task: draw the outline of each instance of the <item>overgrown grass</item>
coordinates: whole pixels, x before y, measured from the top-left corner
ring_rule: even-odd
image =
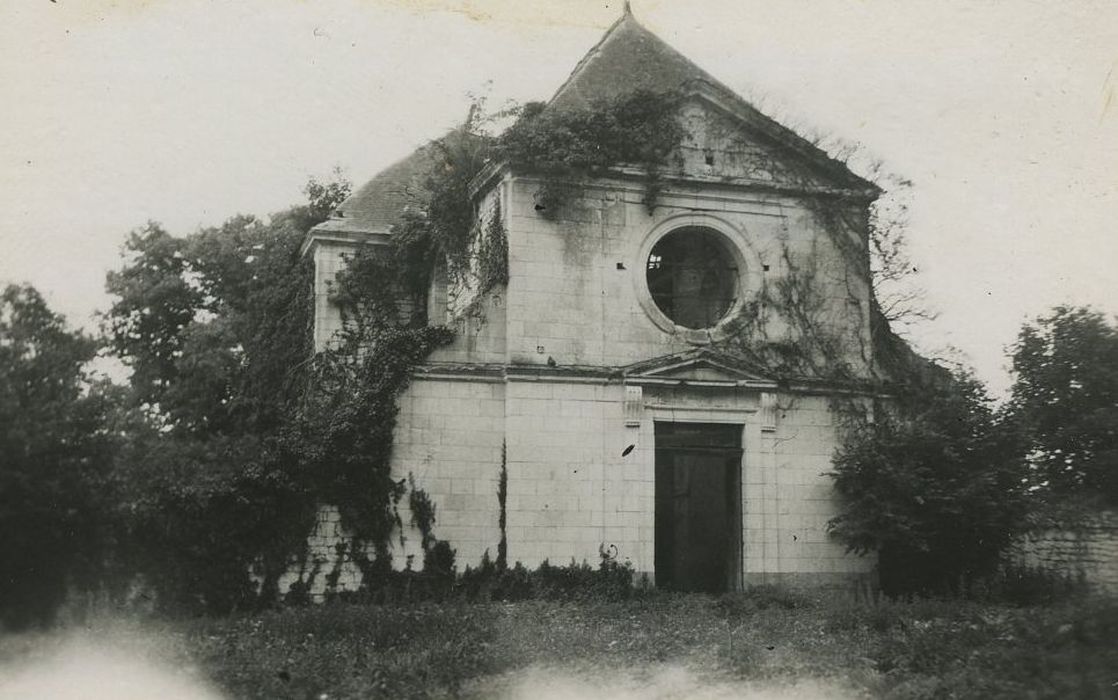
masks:
[[[194,669],[232,697],[261,698],[468,697],[536,697],[531,691],[540,676],[582,678],[580,688],[598,688],[609,697],[611,678],[662,678],[667,670],[678,669],[695,682],[745,692],[807,684],[797,697],[962,698],[1110,698],[1118,688],[1118,601],[1084,598],[1054,605],[1025,607],[958,601],[925,601],[855,605],[763,587],[744,594],[720,597],[655,593],[624,600],[485,602],[383,606],[341,603],[226,618],[209,618],[159,623],[155,636],[171,641],[176,663]],[[0,656],[15,647],[0,642]],[[645,696],[631,690],[614,695]]]

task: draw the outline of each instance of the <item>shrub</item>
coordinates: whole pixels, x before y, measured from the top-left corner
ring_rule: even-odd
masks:
[[[999,555],[1021,524],[1025,503],[1022,485],[1025,467],[1011,434],[995,418],[983,388],[971,377],[959,374],[950,380],[909,389],[891,405],[880,407],[873,423],[855,422],[835,455],[832,476],[843,506],[840,515],[830,521],[829,528],[853,552],[878,552],[881,588],[888,594],[965,592],[967,585],[997,568]]]
[[[573,560],[567,566],[555,566],[546,560],[535,570],[529,570],[518,562],[510,569],[498,567],[485,554],[479,567],[475,569],[467,568],[457,582],[456,591],[459,596],[469,601],[514,601],[534,599],[569,601],[607,600],[611,601],[628,599],[642,591],[633,586],[634,573],[630,562],[620,562],[603,549],[599,566],[595,569],[585,562],[577,563]]]

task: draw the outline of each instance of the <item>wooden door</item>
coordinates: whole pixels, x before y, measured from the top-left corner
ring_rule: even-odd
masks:
[[[696,424],[658,424],[656,428],[656,465],[655,566],[657,586],[681,591],[720,592],[733,589],[737,583],[740,549],[740,475],[741,471],[740,426]]]

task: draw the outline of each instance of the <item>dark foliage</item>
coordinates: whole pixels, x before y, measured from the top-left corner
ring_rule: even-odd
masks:
[[[374,568],[366,577],[360,590],[354,593],[339,593],[334,598],[351,602],[360,601],[381,604],[411,604],[423,602],[475,602],[541,600],[576,601],[606,601],[621,600],[649,593],[652,589],[634,585],[634,572],[629,562],[620,562],[604,552],[597,568],[586,562],[557,566],[545,561],[536,569],[529,569],[518,562],[511,567],[500,567],[485,554],[477,567],[467,566],[460,574],[456,569],[453,551],[446,542],[437,541],[428,549],[423,571]]]
[[[1015,381],[1010,411],[1030,450],[1031,483],[1041,496],[1067,497],[1074,496],[1095,498],[1111,505],[1118,505],[1118,326],[1101,314],[1090,309],[1060,306],[1034,324],[1026,324],[1021,330],[1012,356]]]
[[[474,179],[488,162],[491,139],[479,133],[478,111],[472,109],[470,119],[461,127],[429,145],[434,154],[434,162],[424,181],[424,189],[416,194],[416,202],[405,212],[403,223],[394,227],[395,273],[402,276],[406,289],[425,294],[428,275],[437,255],[447,259],[452,274],[464,274],[468,269],[478,223],[471,187]]]
[[[457,582],[455,592],[469,601],[511,601],[539,599],[572,601],[611,600],[627,599],[648,589],[634,587],[634,572],[629,562],[621,562],[603,550],[597,569],[584,561],[580,565],[572,560],[567,566],[554,566],[546,560],[535,570],[528,569],[518,562],[511,568],[498,567],[486,554],[477,568],[467,567]]]
[[[348,346],[324,354],[319,358],[310,390],[296,417],[296,428],[289,438],[291,450],[300,452],[307,468],[311,470],[323,502],[337,505],[345,522],[358,541],[373,544],[379,559],[387,558],[388,536],[398,523],[397,505],[406,492],[407,483],[392,479],[389,461],[397,412],[397,398],[407,385],[412,369],[436,347],[449,341],[453,335],[446,327],[392,328],[384,326],[372,338],[364,337],[353,340],[360,350]],[[434,543],[429,534],[427,544]]]
[[[101,428],[112,389],[101,385],[90,385],[85,368],[96,352],[93,340],[67,327],[62,317],[50,310],[42,296],[31,286],[8,285],[0,295],[0,534],[0,624],[13,627],[48,623],[69,586],[85,586],[100,573],[105,551],[104,513],[108,510],[106,491],[112,446],[111,438]]]
[[[521,107],[516,122],[495,138],[483,133],[488,118],[476,104],[462,127],[428,145],[434,161],[402,222],[394,228],[391,270],[399,288],[418,296],[426,292],[430,272],[437,260],[445,260],[452,276],[473,275],[481,292],[508,283],[507,241],[499,206],[486,222],[479,221],[473,189],[485,166],[502,163],[545,179],[536,196],[540,213],[552,218],[574,194],[578,184],[587,178],[621,166],[641,167],[647,175],[646,203],[654,207],[661,169],[669,166],[685,133],[676,116],[677,100],[674,95],[639,91],[617,100],[597,103],[586,109],[551,111],[538,102]]]
[[[111,346],[133,371],[130,393],[109,421],[112,434],[121,436],[113,470],[120,560],[156,586],[161,606],[180,609],[222,611],[274,599],[276,581],[306,531],[318,495],[302,454],[291,449],[292,416],[309,380],[312,270],[298,252],[306,231],[328,213],[348,190],[346,183],[312,183],[308,185],[309,205],[291,208],[264,221],[249,216],[235,216],[224,224],[178,239],[152,223],[129,238],[124,269],[109,275],[108,289],[117,298],[106,317]],[[249,575],[252,569],[263,579],[262,597]]]
[[[1023,481],[1024,467],[1012,433],[996,420],[982,387],[970,377],[960,376],[949,382],[910,387],[893,405],[879,406],[873,422],[855,421],[834,458],[833,482],[842,502],[842,513],[829,523],[830,531],[855,552],[879,552],[881,586],[887,594],[957,592],[995,568],[998,556],[1019,527],[1025,508]]]
[[[546,181],[537,194],[537,209],[546,216],[555,216],[582,180],[620,166],[643,168],[647,175],[645,202],[651,211],[655,206],[661,170],[671,165],[684,136],[684,129],[677,117],[678,97],[672,94],[641,90],[628,93],[618,99],[594,103],[587,109],[553,110],[540,103],[530,103],[524,107],[517,122],[501,135],[494,147],[495,158],[532,173],[546,176]]]

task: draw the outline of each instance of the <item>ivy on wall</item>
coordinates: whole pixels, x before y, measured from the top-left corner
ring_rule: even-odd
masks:
[[[400,511],[409,506],[423,546],[425,564],[444,571],[453,567],[452,551],[437,536],[435,504],[419,489],[392,476],[389,459],[399,400],[416,366],[453,337],[450,329],[428,326],[426,297],[435,263],[444,262],[452,281],[484,293],[508,284],[508,202],[490,194],[479,208],[476,188],[486,166],[501,161],[539,180],[539,215],[558,219],[594,178],[610,176],[623,166],[645,173],[645,203],[655,207],[663,177],[680,160],[676,148],[688,137],[677,115],[678,95],[638,93],[580,111],[552,112],[540,105],[523,107],[515,124],[500,136],[486,136],[481,117],[472,117],[462,129],[432,144],[433,166],[387,246],[365,246],[353,254],[333,293],[345,316],[345,332],[338,345],[307,362],[313,310],[308,292],[313,272],[299,251],[305,232],[332,211],[348,189],[341,183],[307,188],[312,201],[263,223],[244,216],[181,240],[152,225],[134,236],[128,247],[135,259],[109,281],[118,301],[108,316],[117,354],[133,366],[132,394],[111,434],[128,436],[117,457],[129,511],[122,515],[139,556],[151,561],[164,597],[221,611],[240,606],[255,594],[245,563],[260,560],[261,598],[271,601],[292,557],[299,557],[318,503],[335,503],[354,539],[340,554],[354,557],[372,582],[387,568],[391,537],[402,528]],[[813,249],[779,240],[780,270],[733,320],[726,347],[791,380],[802,376],[857,379],[851,346],[868,358],[892,358],[898,366],[911,357],[870,299],[874,346],[852,346],[849,328],[865,325],[865,305],[833,303],[835,290],[845,287],[849,300],[864,299],[869,277],[866,223],[860,204],[831,193],[797,195],[826,234]],[[773,148],[774,164],[757,166],[808,192],[813,182],[810,168],[796,169],[797,155]],[[316,575],[335,585],[341,572],[310,563],[292,598],[305,597]],[[507,473],[502,462],[496,496],[503,514],[507,493]],[[507,563],[507,541],[497,546],[498,562]],[[843,265],[825,248],[829,243],[842,254]]]
[[[485,213],[478,210],[478,178],[489,164],[503,163],[542,180],[536,194],[537,211],[545,218],[557,218],[592,178],[604,176],[620,167],[635,167],[646,175],[645,205],[656,207],[662,171],[681,162],[680,147],[689,136],[678,114],[680,99],[676,94],[639,92],[581,110],[553,111],[536,102],[522,108],[515,123],[498,137],[486,135],[477,109],[461,129],[432,144],[434,164],[387,246],[366,246],[355,252],[336,282],[334,300],[341,305],[346,323],[342,342],[318,359],[315,386],[307,400],[307,437],[317,464],[336,486],[332,494],[352,532],[373,551],[373,558],[360,563],[372,574],[385,570],[390,533],[401,525],[397,507],[409,490],[407,483],[391,479],[390,452],[398,398],[416,366],[453,335],[447,328],[427,326],[426,298],[435,264],[445,263],[452,284],[476,290],[480,295],[508,283],[508,237],[499,196],[493,196]],[[861,330],[871,327],[865,314],[878,312],[872,299],[865,200],[817,191],[817,171],[789,149],[771,142],[766,150],[749,149],[750,157],[773,158],[756,166],[803,190],[796,195],[827,239],[795,251],[786,238],[778,241],[782,274],[767,282],[728,324],[730,331],[720,347],[754,361],[781,379],[866,380],[873,360],[873,344]],[[435,504],[412,482],[408,501],[427,556],[438,549],[445,564],[446,549],[434,532]],[[498,499],[503,509],[507,475],[502,462]],[[507,546],[502,535],[497,559],[505,565]],[[834,288],[845,289],[846,299],[836,301]]]
[[[476,200],[477,179],[487,165],[502,163],[544,179],[536,194],[537,208],[545,217],[557,217],[563,205],[576,196],[586,180],[619,166],[634,166],[646,172],[646,205],[654,208],[662,170],[678,160],[678,146],[684,137],[684,128],[676,117],[678,98],[675,94],[638,91],[617,99],[599,102],[589,109],[552,111],[540,103],[530,103],[517,110],[517,120],[497,137],[484,133],[488,118],[475,107],[463,127],[430,144],[434,163],[400,222],[393,230],[393,253],[404,288],[415,294],[425,293],[436,260],[445,260],[452,279],[479,283],[482,291],[507,283],[507,240],[498,200],[485,223],[481,219]]]
[[[558,217],[564,204],[574,197],[588,178],[605,174],[608,170],[621,166],[634,166],[645,171],[646,187],[644,201],[650,212],[655,208],[661,187],[660,174],[665,167],[681,164],[678,148],[685,136],[685,130],[677,115],[680,96],[674,93],[640,90],[609,100],[599,100],[586,109],[553,110],[541,103],[530,103],[524,107],[519,119],[495,142],[494,151],[497,159],[545,179],[536,194],[536,209],[547,218]]]
[[[337,506],[344,526],[352,536],[351,554],[362,569],[387,565],[390,536],[401,524],[398,507],[407,490],[407,481],[393,479],[390,462],[393,431],[397,421],[398,398],[408,384],[413,370],[433,349],[449,341],[453,334],[444,327],[401,328],[391,326],[378,332],[374,338],[323,353],[316,361],[311,387],[302,409],[298,440],[303,446],[304,467],[316,474],[322,500]],[[425,551],[433,544],[429,525],[435,511],[420,509],[416,515]],[[428,502],[413,489],[409,502],[414,506]],[[373,559],[366,557],[371,548]]]
[[[413,205],[408,207],[388,246],[364,246],[351,255],[335,282],[332,299],[343,310],[344,330],[339,342],[316,359],[314,376],[302,409],[301,435],[309,468],[320,472],[322,481],[331,485],[324,497],[339,507],[345,527],[355,536],[348,549],[370,581],[386,573],[390,535],[401,525],[398,508],[406,494],[414,522],[421,534],[425,560],[434,552],[445,562],[447,550],[434,534],[435,507],[429,496],[415,485],[391,478],[390,453],[398,399],[415,367],[435,348],[452,340],[449,328],[427,326],[426,298],[435,264],[444,260],[452,284],[475,289],[479,295],[508,283],[508,238],[499,196],[482,216],[472,187],[484,166],[501,161],[546,177],[538,197],[547,215],[553,215],[578,183],[615,165],[636,165],[648,172],[648,204],[654,203],[658,170],[666,164],[683,134],[676,117],[674,97],[641,92],[583,111],[549,112],[537,103],[523,107],[515,124],[499,137],[484,136],[478,109],[462,128],[431,144],[434,162]],[[503,465],[499,498],[503,502],[506,478]],[[506,546],[503,540],[498,547],[502,566]]]

